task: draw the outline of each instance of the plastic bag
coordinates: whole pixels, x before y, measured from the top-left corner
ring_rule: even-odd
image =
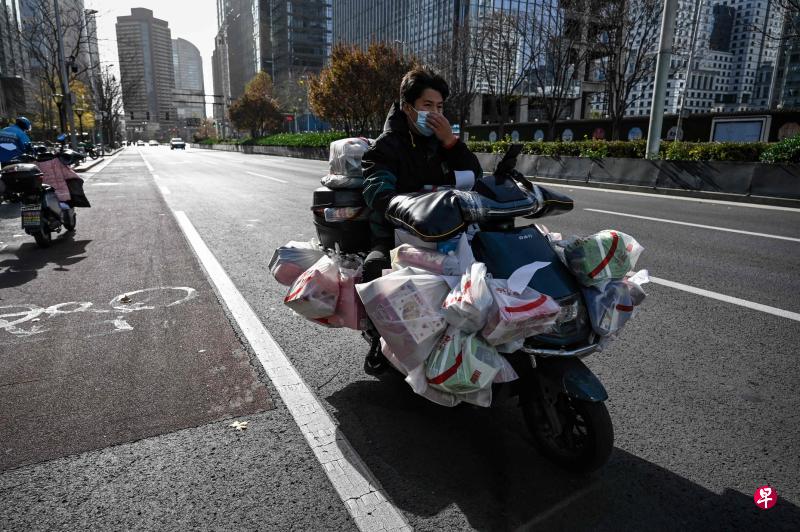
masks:
[[[363,177],[356,177],[345,175],[333,174],[329,174],[322,177],[320,181],[322,185],[334,190],[341,189],[363,189],[364,183]]]
[[[565,260],[570,269],[584,286],[597,286],[612,280],[620,280],[630,271],[634,268],[643,250],[642,246],[631,236],[614,230],[604,230],[588,237],[576,237],[558,244],[564,247]]]
[[[398,361],[406,373],[423,363],[446,328],[446,323],[439,310],[450,288],[442,277],[432,274],[420,274],[409,268],[404,268],[364,284],[357,284],[356,289],[365,307],[367,314],[378,331],[395,354]]]
[[[443,304],[443,315],[449,324],[467,333],[473,333],[482,329],[485,325],[493,302],[493,298],[487,284],[486,277],[487,273],[485,264],[478,262],[472,264],[470,268],[461,278],[459,285],[449,293]]]
[[[458,258],[454,255],[447,255],[434,250],[416,247],[409,244],[403,244],[390,251],[391,261],[393,268],[400,268],[409,266],[422,269],[434,273],[444,275],[460,275],[459,264]]]
[[[482,329],[482,334],[489,344],[496,346],[510,343],[547,332],[553,327],[561,310],[560,305],[549,296],[542,294],[528,286],[529,281],[539,269],[549,266],[549,262],[534,262],[515,271],[508,280],[498,279],[489,279],[488,285],[494,301],[486,326]]]
[[[317,262],[324,254],[317,243],[313,240],[309,242],[303,242],[291,241],[275,250],[269,263],[270,271],[277,282],[285,286],[289,286],[293,284],[301,274]]]
[[[362,169],[361,164],[364,153],[369,149],[369,141],[365,138],[358,137],[341,139],[330,143],[329,164],[330,174],[351,177],[362,177]]]
[[[437,389],[457,394],[469,393],[490,387],[496,375],[503,365],[495,349],[473,334],[467,334],[451,326],[442,337],[425,364],[426,368],[425,373],[429,385]]]
[[[647,297],[640,285],[650,281],[647,270],[642,270],[634,275],[621,281],[610,281],[602,287],[584,287],[583,292],[592,328],[598,335],[607,336],[617,333],[633,315],[635,308]]]
[[[361,281],[362,267],[360,260],[355,264],[349,264],[342,260],[336,260],[339,267],[339,297],[333,315],[313,320],[317,323],[332,328],[347,328],[355,330],[365,330],[368,325],[368,321],[365,309],[355,289],[355,285]]]
[[[327,256],[323,256],[312,266],[301,275],[290,287],[284,299],[284,303],[300,315],[310,319],[316,319],[331,316],[335,312],[339,297],[339,268],[336,263]]]

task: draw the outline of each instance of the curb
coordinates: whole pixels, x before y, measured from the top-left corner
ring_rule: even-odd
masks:
[[[82,173],[87,171],[101,163],[107,158],[112,156],[116,154],[124,148],[118,148],[118,149],[104,155],[92,161],[86,165],[75,168],[74,171],[77,173]]]
[[[560,179],[532,176],[524,176],[530,180],[534,180],[538,183],[548,184],[548,183],[585,188],[592,188],[612,190],[629,191],[651,194],[655,196],[664,195],[735,202],[787,207],[800,209],[800,200],[763,196],[752,196],[736,194],[714,192],[694,191],[682,189],[656,188],[632,185],[614,184]]]

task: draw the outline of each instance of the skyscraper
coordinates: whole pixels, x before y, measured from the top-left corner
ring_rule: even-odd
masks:
[[[152,10],[141,8],[131,8],[131,16],[122,16],[117,18],[116,30],[124,108],[125,106],[127,127],[134,130],[134,137],[155,136],[167,138],[173,133],[176,125],[176,109],[172,99],[175,85],[171,33],[166,21],[154,18]]]
[[[200,121],[206,117],[205,106],[205,97],[202,60],[199,50],[189,41],[180,38],[172,41],[173,61],[175,80],[175,98],[178,126],[182,136],[191,138],[190,132],[200,126]]]

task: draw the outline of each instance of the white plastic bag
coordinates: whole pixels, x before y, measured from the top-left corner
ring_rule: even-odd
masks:
[[[310,319],[323,318],[334,314],[339,298],[339,268],[329,256],[323,256],[312,266],[301,275],[290,287],[284,299],[285,304],[299,314]]]
[[[447,255],[434,250],[416,247],[409,244],[402,244],[390,251],[392,267],[398,269],[405,267],[413,267],[422,269],[437,274],[450,276],[455,275],[460,275],[458,258],[453,255]]]
[[[289,286],[293,284],[299,276],[321,258],[324,254],[315,240],[308,242],[291,241],[275,250],[269,264],[270,271],[277,282],[285,286]]]
[[[494,302],[486,325],[482,331],[483,336],[489,344],[496,346],[509,343],[547,332],[553,327],[561,310],[560,305],[549,296],[542,294],[528,286],[529,281],[538,269],[549,266],[550,263],[537,262],[522,267],[513,273],[509,280],[497,279],[490,279],[488,283]]]
[[[439,310],[449,290],[449,286],[442,277],[432,274],[421,274],[410,268],[404,268],[367,283],[356,285],[356,289],[365,307],[367,314],[382,337],[391,348],[405,374],[423,363],[446,328],[446,323]]]
[[[620,281],[609,281],[601,287],[584,287],[583,292],[591,324],[594,331],[601,336],[607,336],[617,333],[633,315],[635,308],[647,297],[640,285],[650,281],[647,270],[642,270],[632,276]]]
[[[487,272],[485,264],[476,261],[461,278],[459,285],[449,293],[443,304],[443,315],[449,324],[467,333],[473,333],[479,331],[485,326],[493,301],[492,295],[488,287],[486,278]]]
[[[330,144],[329,164],[330,174],[352,177],[362,177],[362,171],[361,164],[364,153],[369,149],[369,141],[365,138],[357,137],[359,138],[346,138],[335,141]]]
[[[496,375],[503,366],[502,361],[494,348],[487,344],[475,334],[467,334],[451,326],[441,338],[426,363],[425,373],[429,385],[437,389],[457,394],[463,394],[473,392],[490,387]]]
[[[363,177],[357,177],[335,174],[328,174],[323,176],[320,181],[322,185],[333,190],[344,189],[362,189],[364,185],[364,181]]]

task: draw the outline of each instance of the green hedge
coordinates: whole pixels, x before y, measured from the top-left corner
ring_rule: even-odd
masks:
[[[644,158],[646,151],[646,140],[628,141],[585,140],[569,142],[523,142],[523,154],[540,155],[556,157],[563,156],[571,156],[593,158],[613,157],[618,158]],[[698,143],[661,141],[659,153],[661,159],[691,161],[728,161],[751,162],[762,160],[761,155],[770,145],[763,143],[724,143],[716,142]],[[480,141],[468,142],[470,149],[475,152],[488,153],[504,153],[512,143],[509,139],[495,142]],[[800,140],[796,145],[796,157],[800,157]]]
[[[255,139],[247,139],[244,144],[258,145],[263,146],[283,146],[306,147],[328,147],[331,142],[347,137],[348,135],[343,132],[339,132],[325,131],[327,132],[283,133]]]

